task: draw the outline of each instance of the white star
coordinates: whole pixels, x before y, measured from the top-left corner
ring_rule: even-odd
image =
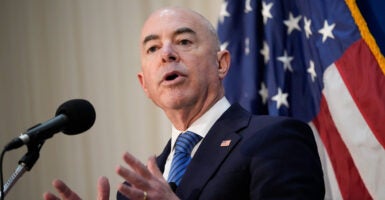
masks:
[[[227,49],[227,47],[229,44],[229,42],[225,42],[220,45],[220,49],[223,50]]]
[[[250,44],[249,38],[245,38],[245,55],[248,55],[250,51],[250,46],[249,48]]]
[[[315,81],[315,79],[317,76],[315,69],[315,65],[313,61],[311,59],[310,61],[310,65],[308,69],[307,70],[308,74],[309,73],[311,77],[313,82]]]
[[[295,58],[287,55],[287,51],[285,49],[284,54],[284,55],[280,57],[279,57],[276,59],[282,62],[283,62],[285,72],[288,68],[289,71],[293,72],[293,70],[291,66],[291,63],[290,62]]]
[[[270,58],[269,51],[269,47],[267,43],[266,42],[265,40],[263,43],[263,47],[260,51],[261,54],[263,55],[265,64],[268,63],[268,62]]]
[[[228,3],[227,2],[223,2],[223,5],[222,3],[220,12],[219,16],[219,20],[221,24],[222,23],[224,22],[224,18],[227,17],[231,16],[229,15],[231,14],[227,11],[227,7]]]
[[[288,20],[284,20],[284,23],[288,28],[287,34],[289,35],[294,29],[296,29],[300,31],[301,31],[300,27],[299,26],[299,22],[302,17],[303,16],[299,15],[296,17],[295,18],[291,12],[289,14],[289,18]]]
[[[267,104],[266,103],[268,99],[268,90],[264,83],[262,81],[261,86],[261,90],[260,88],[259,93],[262,99],[263,103],[263,104]]]
[[[273,17],[270,10],[271,10],[271,9],[273,5],[273,3],[272,2],[268,4],[264,3],[266,2],[264,0],[262,3],[262,11],[263,21],[265,25],[269,18],[271,18],[272,20]]]
[[[251,1],[250,0],[246,0],[245,5],[244,13],[245,11],[245,13],[252,12]]]
[[[333,39],[334,39],[334,36],[332,32],[336,24],[335,23],[331,24],[330,26],[326,20],[324,22],[324,27],[318,31],[319,33],[323,35],[322,40],[322,42],[325,42],[328,36],[329,37]]]
[[[306,36],[306,38],[309,38],[312,33],[310,26],[311,26],[311,19],[306,19],[308,18],[304,17],[304,28]]]
[[[277,102],[277,104],[276,108],[278,109],[283,105],[284,105],[289,108],[289,105],[287,101],[288,93],[282,93],[282,92],[281,88],[278,88],[278,94],[276,94],[276,95],[272,97],[272,101],[273,100]]]

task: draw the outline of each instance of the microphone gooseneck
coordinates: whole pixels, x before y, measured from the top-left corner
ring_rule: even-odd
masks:
[[[81,133],[91,128],[94,123],[96,118],[96,114],[92,104],[87,101],[83,99],[74,99],[66,102],[59,106],[59,108],[57,109],[55,117],[43,123],[34,126],[18,137],[14,139],[6,145],[4,149],[7,151],[18,148],[25,144],[28,144],[32,142],[38,143],[52,137],[56,133],[61,131],[65,134],[69,135],[73,135]]]

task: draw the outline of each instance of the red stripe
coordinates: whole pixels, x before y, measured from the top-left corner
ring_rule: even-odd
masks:
[[[385,117],[385,77],[380,68],[375,58],[366,44],[363,40],[359,40],[349,47],[344,54],[335,64],[351,95],[366,122],[381,145],[385,148],[385,133],[384,135],[385,125],[384,121]]]
[[[322,96],[320,107],[320,111],[318,115],[313,122],[317,129],[320,135],[322,141],[330,158],[343,199],[347,200],[354,199],[367,200],[372,199],[360,176],[358,171],[349,152],[340,135],[332,119],[324,96]]]

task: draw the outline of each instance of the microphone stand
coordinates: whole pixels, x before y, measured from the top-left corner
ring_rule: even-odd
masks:
[[[26,171],[30,171],[38,159],[39,157],[39,153],[41,148],[44,143],[44,141],[36,143],[31,143],[27,145],[28,151],[23,157],[19,160],[18,165],[14,172],[8,180],[3,186],[4,190],[4,195],[0,193],[0,199],[4,199],[6,195],[14,185],[21,177]]]

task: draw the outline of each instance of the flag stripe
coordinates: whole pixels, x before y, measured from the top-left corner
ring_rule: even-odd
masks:
[[[362,180],[346,146],[334,124],[333,120],[331,117],[327,103],[324,96],[323,96],[321,100],[320,112],[313,122],[318,131],[332,163],[334,169],[341,193],[344,199],[350,199],[355,198],[363,200],[372,199]]]
[[[371,50],[371,51],[375,57],[384,75],[385,73],[385,59],[380,50],[373,36],[370,32],[366,22],[361,13],[357,5],[356,0],[345,0],[346,3],[352,14],[352,16],[356,23],[359,29],[363,39],[365,40]]]
[[[359,40],[350,47],[348,48],[343,57],[336,62],[336,66],[356,104],[372,131],[381,145],[385,148],[385,134],[383,134],[385,127],[384,118],[385,120],[385,106],[378,106],[384,104],[385,94],[384,92],[377,92],[379,91],[383,91],[385,87],[385,77],[382,73],[375,59],[366,44],[363,40]]]
[[[312,121],[309,124],[313,132],[316,141],[319,154],[324,174],[325,188],[325,196],[324,200],[328,200],[343,199],[340,192],[339,187],[333,167],[333,166],[327,151],[321,138],[320,139],[320,134]]]
[[[369,192],[374,199],[383,199],[385,196],[385,191],[381,188],[385,183],[385,174],[384,170],[380,170],[381,166],[385,166],[385,152],[381,145],[371,131],[365,120],[362,116],[344,83],[335,65],[333,64],[325,71],[324,76],[325,83],[323,93],[328,104],[330,113],[335,125],[353,160]]]

